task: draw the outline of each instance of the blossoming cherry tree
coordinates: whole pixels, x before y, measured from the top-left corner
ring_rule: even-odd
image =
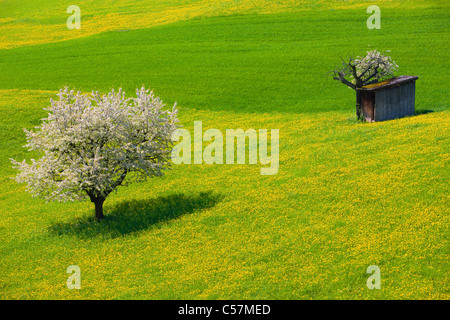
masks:
[[[103,219],[103,204],[108,195],[119,186],[134,181],[141,181],[149,177],[164,175],[162,171],[170,166],[170,156],[173,145],[171,138],[173,133],[178,127],[176,103],[171,111],[165,110],[163,102],[151,92],[143,87],[136,91],[136,98],[127,98],[121,89],[117,92],[113,90],[107,94],[101,96],[96,92],[86,95],[65,88],[60,90],[57,102],[51,98],[48,116],[34,132],[25,130],[27,137],[26,147],[30,150],[36,150],[43,156],[37,160],[32,159],[30,164],[25,161],[20,162],[10,159],[19,172],[15,179],[19,182],[26,183],[28,191],[47,200],[68,201],[90,199],[95,205],[95,218],[99,220]]]

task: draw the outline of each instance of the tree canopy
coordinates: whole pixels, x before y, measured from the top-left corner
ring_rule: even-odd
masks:
[[[367,55],[364,57],[357,56],[356,58],[350,57],[345,62],[342,58],[342,64],[333,70],[333,78],[345,84],[355,90],[363,86],[375,83],[381,80],[392,77],[394,76],[394,72],[398,69],[398,65],[391,59],[391,57],[379,52],[376,49],[371,51],[367,51]]]

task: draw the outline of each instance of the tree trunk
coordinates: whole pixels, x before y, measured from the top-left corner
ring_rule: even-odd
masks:
[[[358,120],[361,120],[362,118],[361,110],[362,106],[361,94],[360,90],[356,90],[356,115]]]
[[[103,219],[104,218],[103,211],[103,204],[105,200],[105,198],[104,198],[98,197],[100,198],[97,198],[93,201],[95,205],[95,219],[98,220],[98,221]]]

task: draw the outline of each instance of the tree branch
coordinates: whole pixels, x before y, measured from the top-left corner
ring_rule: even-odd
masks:
[[[373,78],[373,77],[377,75],[378,67],[379,66],[377,66],[372,74],[364,81],[364,85],[368,85],[368,81]]]
[[[365,70],[358,76],[361,78],[369,71],[372,66],[370,65],[369,65],[366,70]]]
[[[124,180],[125,179],[128,172],[128,171],[126,168],[124,171],[115,183],[113,184],[114,188],[115,188],[121,185]]]
[[[337,80],[341,82],[354,90],[356,90],[356,85],[354,84],[342,77],[334,77],[333,79]]]

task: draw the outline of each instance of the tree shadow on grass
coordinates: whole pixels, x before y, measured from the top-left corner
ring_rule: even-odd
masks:
[[[111,239],[121,237],[144,230],[159,228],[169,221],[176,219],[184,215],[189,214],[212,207],[221,200],[222,196],[212,194],[212,192],[202,192],[197,195],[191,196],[187,196],[183,194],[176,194],[152,199],[125,201],[109,209],[105,209],[105,218],[99,222],[94,219],[93,216],[79,218],[71,222],[59,223],[52,225],[49,229],[50,233],[58,235],[72,235],[86,239],[97,237],[99,236],[106,239]]]

